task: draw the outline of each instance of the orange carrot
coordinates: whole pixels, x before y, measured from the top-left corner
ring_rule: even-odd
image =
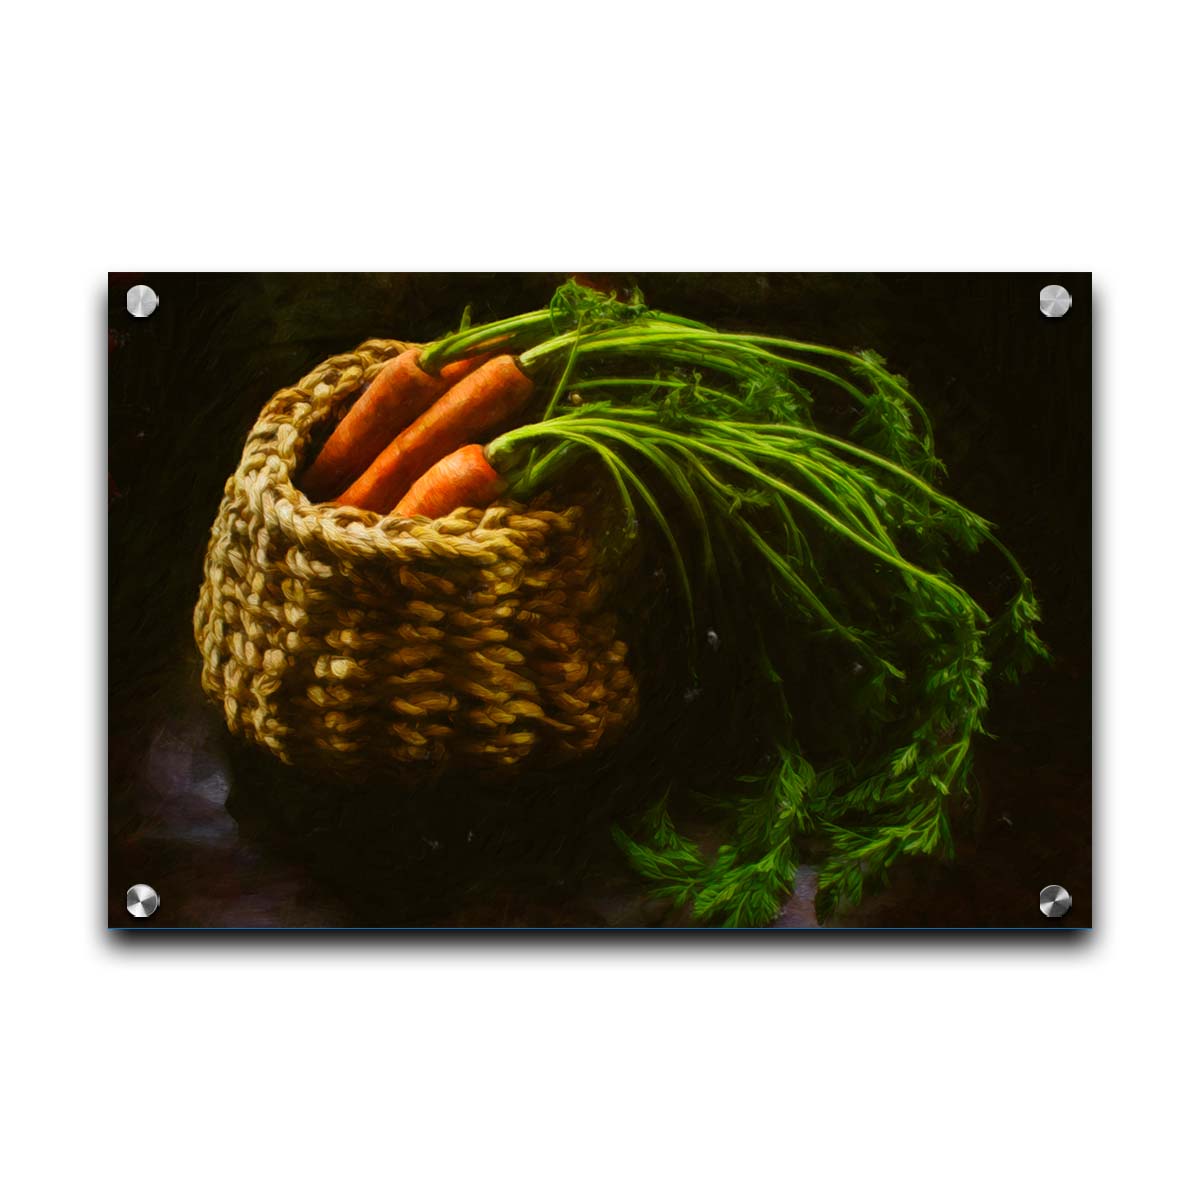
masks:
[[[397,434],[432,404],[441,395],[478,365],[481,359],[477,357],[446,364],[437,375],[426,372],[419,363],[424,347],[412,348],[389,360],[342,419],[300,481],[301,488],[312,500],[322,500],[336,494],[360,475]]]
[[[460,507],[485,507],[505,490],[506,482],[491,466],[481,445],[471,444],[462,447],[440,460],[416,481],[392,511],[392,515],[436,517],[444,516]]]
[[[491,359],[459,381],[385,448],[357,481],[333,502],[385,513],[392,510],[417,479],[442,458],[467,443],[476,441],[517,414],[526,404],[535,386],[510,354]]]

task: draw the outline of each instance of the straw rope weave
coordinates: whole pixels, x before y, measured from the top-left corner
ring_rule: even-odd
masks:
[[[354,509],[312,504],[291,482],[312,441],[330,429],[386,360],[408,344],[377,339],[324,362],[296,385],[274,394],[251,431],[214,523],[194,625],[205,692],[223,706],[229,729],[266,747],[286,762],[352,769],[371,765],[504,767],[582,755],[622,729],[634,715],[637,691],[602,590],[579,506],[560,511],[502,500],[485,510],[462,509],[436,521],[383,517]]]

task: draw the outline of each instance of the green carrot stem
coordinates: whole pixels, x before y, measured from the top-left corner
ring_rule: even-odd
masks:
[[[580,345],[581,332],[578,328],[574,335],[570,350],[564,368],[560,374],[554,390],[544,412],[542,419],[543,421],[551,419],[555,408],[565,389],[573,371]]]
[[[814,440],[831,446],[864,460],[903,479],[911,485],[939,503],[957,508],[962,507],[919,476],[894,461],[846,440],[820,432],[810,427],[776,423],[762,423],[755,427],[768,434],[778,433],[787,437]],[[697,418],[697,423],[703,425],[720,425],[721,422],[705,418]],[[981,517],[976,519],[985,524]],[[700,389],[707,392],[712,389]]]
[[[717,445],[715,440],[702,442],[657,426],[635,426],[643,438],[675,444],[693,445],[702,453],[723,462],[763,484],[784,493],[827,525],[870,554],[898,569],[923,579],[942,593],[986,619],[986,613],[964,592],[941,577],[914,564],[858,533],[810,497],[760,468],[742,456],[733,454]],[[541,428],[547,429],[559,422],[572,422],[579,428],[605,434],[611,430],[611,425],[586,418],[567,417],[544,423]],[[534,425],[513,432],[530,436],[540,426]],[[724,424],[726,430],[735,426],[731,421]]]
[[[576,439],[597,452],[616,480],[629,517],[636,520],[636,511],[625,483],[632,484],[639,494],[664,536],[681,582],[689,623],[693,628],[695,623],[693,593],[681,550],[669,524],[649,489],[621,459],[600,443],[585,437]]]
[[[869,358],[832,347],[757,334],[723,334],[718,337],[734,337],[743,341],[789,349],[797,353],[805,353],[831,357],[851,364],[855,369],[863,371],[877,379],[881,379],[898,392],[904,400],[921,419],[928,439],[932,439],[932,423],[925,409],[911,394],[896,376],[884,370]]]
[[[668,456],[659,451],[651,441],[640,439],[619,429],[611,429],[607,436],[645,458],[664,476],[684,503],[701,534],[703,563],[706,573],[711,573],[716,567],[709,528],[702,505],[684,471]]]
[[[902,480],[940,506],[958,515],[1001,553],[1020,582],[1025,582],[1027,577],[1019,562],[1005,544],[996,537],[987,521],[947,496],[918,475],[899,464],[852,442],[816,430],[806,425],[763,423],[755,425],[755,429],[769,435],[779,433],[789,442],[798,439],[811,440],[824,444],[869,463]],[[736,397],[722,390],[686,381],[627,377],[607,377],[577,381],[574,386],[579,391],[619,387],[683,389],[694,388],[698,393],[736,402]],[[718,433],[727,429],[728,422],[716,419],[696,417],[695,424]],[[627,410],[649,417],[653,416],[653,409]]]
[[[502,347],[508,349],[517,341],[535,341],[555,332],[554,319],[548,310],[541,310],[464,329],[430,344],[420,356],[419,362],[422,369],[435,374],[445,363],[466,357],[484,342],[499,340]]]
[[[766,560],[789,584],[822,622],[897,677],[903,677],[903,672],[882,658],[854,631],[847,626],[834,615],[790,565],[762,536],[745,518],[738,518],[744,534],[756,547]]]
[[[818,441],[853,455],[897,476],[939,503],[958,509],[963,508],[919,476],[894,461],[847,440],[818,431],[807,425],[762,422],[755,424],[755,428],[766,433],[780,433],[791,439],[800,438]],[[693,389],[699,394],[737,403],[737,398],[724,390],[694,383],[686,380],[652,379],[632,377],[608,377],[575,381],[574,388],[579,391],[619,387]],[[726,422],[711,418],[696,417],[694,421],[699,425],[718,430],[725,427]],[[974,514],[970,514],[984,526],[988,522]],[[637,410],[650,416],[653,409]]]
[[[822,379],[845,392],[863,408],[869,407],[869,401],[863,392],[847,379],[813,364],[775,354],[754,344],[754,339],[746,335],[732,335],[684,329],[666,330],[639,328],[634,332],[602,332],[586,340],[579,350],[586,355],[634,353],[653,347],[656,358],[685,362],[743,377],[747,373],[748,363],[715,352],[727,349],[741,350],[751,361],[772,363]],[[547,340],[523,353],[520,360],[523,368],[535,371],[544,360],[560,353],[569,345],[569,339],[558,337]],[[860,364],[865,361],[837,351],[839,356]]]
[[[743,453],[734,453],[719,444],[717,433],[710,439],[690,437],[665,428],[622,418],[618,420],[583,416],[565,416],[517,429],[496,439],[489,448],[489,457],[495,462],[522,441],[555,436],[598,446],[603,438],[626,443],[658,443],[721,462],[786,497],[864,551],[908,576],[920,579],[953,602],[965,615],[987,619],[987,614],[968,594],[943,577],[904,559],[889,542],[853,526],[810,496],[757,465]],[[721,428],[727,442],[739,444],[730,431],[741,433],[743,442],[748,437],[743,426],[727,421]],[[781,457],[771,446],[759,451],[770,460]],[[640,484],[637,490],[646,498],[650,494]],[[636,482],[636,476],[625,466],[629,478]],[[676,546],[673,552],[682,566]],[[621,462],[618,456],[612,456],[610,461]],[[656,508],[656,520],[662,523]]]
[[[581,324],[576,330],[573,343],[565,365],[559,376],[554,390],[543,414],[543,420],[550,419],[572,373],[578,350],[581,328]],[[528,467],[532,470],[538,455],[538,451],[536,445],[531,452]]]

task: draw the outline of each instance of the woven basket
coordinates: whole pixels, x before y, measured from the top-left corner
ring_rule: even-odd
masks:
[[[212,532],[194,624],[205,692],[222,705],[230,730],[264,746],[286,762],[340,770],[392,765],[421,771],[453,765],[487,769],[559,761],[588,752],[626,727],[636,710],[636,687],[609,611],[581,506],[561,510],[503,500],[485,510],[463,509],[436,521],[389,517],[309,502],[293,483],[298,467],[387,360],[410,344],[374,340],[323,363],[294,386],[272,396],[247,439],[240,464],[228,481]]]

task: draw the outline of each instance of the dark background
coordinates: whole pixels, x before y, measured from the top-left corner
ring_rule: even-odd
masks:
[[[662,771],[688,747],[664,743],[650,718],[628,744],[581,767],[507,786],[456,784],[415,791],[346,789],[306,779],[233,740],[202,695],[190,624],[208,531],[245,436],[266,399],[326,357],[376,336],[426,341],[456,327],[467,302],[477,322],[543,306],[561,274],[332,275],[113,274],[109,282],[109,663],[110,925],[229,926],[357,925],[643,925],[665,920],[623,871],[606,832],[613,816],[638,806],[648,754]],[[651,304],[731,329],[753,329],[882,353],[930,411],[953,495],[993,521],[1036,585],[1055,662],[1014,688],[994,684],[988,740],[977,751],[978,802],[959,816],[954,860],[903,860],[888,889],[836,921],[841,926],[1044,926],[1036,896],[1045,883],[1063,883],[1075,902],[1063,925],[1091,925],[1091,276],[940,274],[640,274],[635,278]],[[152,922],[135,922],[123,908],[126,886],[150,882],[164,898]],[[1066,318],[1048,321],[1038,310],[1038,291],[1047,282],[1063,283],[1075,301]],[[160,308],[139,321],[125,312],[125,291],[140,281],[157,290]],[[809,924],[811,875],[804,873],[786,924]]]

